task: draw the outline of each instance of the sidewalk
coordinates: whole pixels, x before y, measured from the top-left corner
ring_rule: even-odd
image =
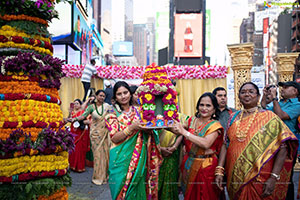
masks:
[[[71,172],[70,174],[72,178],[72,185],[69,189],[68,187],[69,196],[69,200],[111,200],[111,197],[109,188],[108,184],[98,186],[92,183],[91,180],[93,172],[93,168],[90,168],[86,167],[86,171],[82,173],[76,173],[72,171]],[[298,171],[294,173],[294,177],[293,178],[295,186],[295,200],[296,200],[298,184],[299,180],[299,171]],[[183,199],[182,195],[179,199]]]
[[[78,173],[71,171],[70,175],[72,178],[72,185],[68,190],[69,196],[69,200],[111,200],[111,197],[109,188],[108,184],[103,185],[99,186],[92,183],[91,181],[93,172],[93,168],[86,167],[86,171],[81,173]]]

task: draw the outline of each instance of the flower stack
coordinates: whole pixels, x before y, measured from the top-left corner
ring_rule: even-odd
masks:
[[[67,172],[68,166],[68,152],[74,148],[74,137],[63,128],[63,118],[60,106],[61,102],[58,93],[60,85],[60,79],[63,75],[62,68],[63,62],[57,58],[52,57],[53,51],[50,35],[47,30],[48,24],[52,19],[58,17],[54,7],[58,0],[6,0],[0,2],[0,65],[1,69],[0,78],[0,109],[1,113],[0,120],[0,183],[0,199],[68,199],[66,187],[71,185],[71,179]]]
[[[177,103],[178,101],[177,97],[177,93],[174,86],[168,76],[166,69],[162,66],[158,66],[154,63],[151,65],[147,66],[143,75],[143,81],[141,85],[137,90],[139,98],[139,102],[141,106],[141,117],[142,121],[146,123],[146,127],[154,128],[157,127],[164,127],[172,125],[174,122],[174,120],[178,120],[178,107]],[[162,114],[158,114],[157,109],[162,110]],[[158,109],[158,106],[163,107]]]

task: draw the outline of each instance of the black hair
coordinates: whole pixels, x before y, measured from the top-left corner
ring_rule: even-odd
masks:
[[[131,88],[130,89],[133,95],[135,93],[138,87],[139,86],[133,85],[129,87]]]
[[[212,93],[215,95],[216,95],[218,91],[225,91],[226,93],[226,89],[222,87],[218,87],[214,89]]]
[[[79,99],[75,99],[74,102],[77,101],[78,101],[80,105],[82,105],[82,101]]]
[[[90,61],[91,64],[93,64],[93,65],[96,63],[96,60],[93,58]],[[93,63],[94,63],[94,64]]]
[[[173,86],[176,86],[177,82],[175,81],[177,80],[171,79],[171,84],[172,82]]]
[[[260,95],[259,89],[257,85],[255,83],[251,82],[246,82],[243,84],[242,85],[239,89],[239,96],[242,89],[245,85],[249,84],[253,85],[257,92],[257,95]]]
[[[217,101],[217,99],[214,94],[210,93],[211,92],[207,92],[203,94],[202,94],[198,100],[196,107],[197,112],[195,114],[196,117],[199,117],[199,110],[198,110],[200,103],[202,99],[202,98],[207,97],[209,97],[211,99],[213,107],[214,107],[215,111],[215,116],[211,116],[212,119],[218,120],[220,114],[219,105]]]
[[[121,104],[120,106],[119,102],[116,99],[116,94],[117,90],[121,87],[125,87],[130,93],[131,97],[129,103],[129,105],[132,105],[132,100],[133,94],[131,90],[130,91],[130,87],[127,82],[123,81],[120,81],[116,82],[113,88],[113,98],[116,102],[116,105],[117,103],[122,110]]]
[[[97,90],[95,94],[96,96],[99,95],[100,92],[104,93],[106,97],[106,92],[104,90],[100,89],[101,90]]]

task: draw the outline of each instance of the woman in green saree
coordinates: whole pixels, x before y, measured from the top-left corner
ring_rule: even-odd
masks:
[[[157,133],[153,131],[142,131],[139,112],[137,108],[131,105],[132,96],[129,85],[125,81],[120,81],[115,84],[113,91],[113,97],[116,101],[117,107],[119,107],[116,112],[107,116],[107,126],[110,131],[112,146],[110,150],[109,171],[109,183],[112,199],[157,199],[159,195],[157,195],[159,168],[162,158],[157,145],[159,143],[159,139]]]
[[[184,136],[177,136],[170,131],[164,130],[159,134],[160,140],[160,147],[163,158],[162,164],[160,168],[159,179],[158,189],[159,199],[166,200],[179,200],[179,193],[178,189],[179,185],[179,168],[181,148],[181,143]],[[189,117],[183,114],[179,113],[179,118],[181,123],[184,124],[186,123]]]

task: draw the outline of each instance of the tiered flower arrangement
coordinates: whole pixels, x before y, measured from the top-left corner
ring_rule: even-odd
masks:
[[[143,76],[143,81],[141,85],[137,90],[141,107],[142,112],[141,113],[141,119],[145,122],[147,127],[163,127],[172,125],[174,122],[174,120],[178,120],[178,107],[177,103],[178,101],[177,97],[177,93],[174,86],[168,76],[166,69],[164,67],[156,66],[154,62],[152,65],[146,67],[145,72]],[[155,103],[155,99],[158,95],[162,95],[163,109],[163,115],[157,114],[155,117],[155,110],[157,109],[157,105]]]
[[[64,76],[62,69],[63,61],[52,57],[53,48],[52,48],[50,35],[47,30],[48,22],[57,15],[54,6],[60,0],[6,0],[0,2],[0,110],[2,114],[0,118],[0,183],[0,199],[68,199],[66,187],[71,185],[71,179],[68,173],[68,154],[74,147],[74,137],[68,131],[63,128],[63,117],[60,108],[61,102],[58,93],[60,86],[60,78]]]

